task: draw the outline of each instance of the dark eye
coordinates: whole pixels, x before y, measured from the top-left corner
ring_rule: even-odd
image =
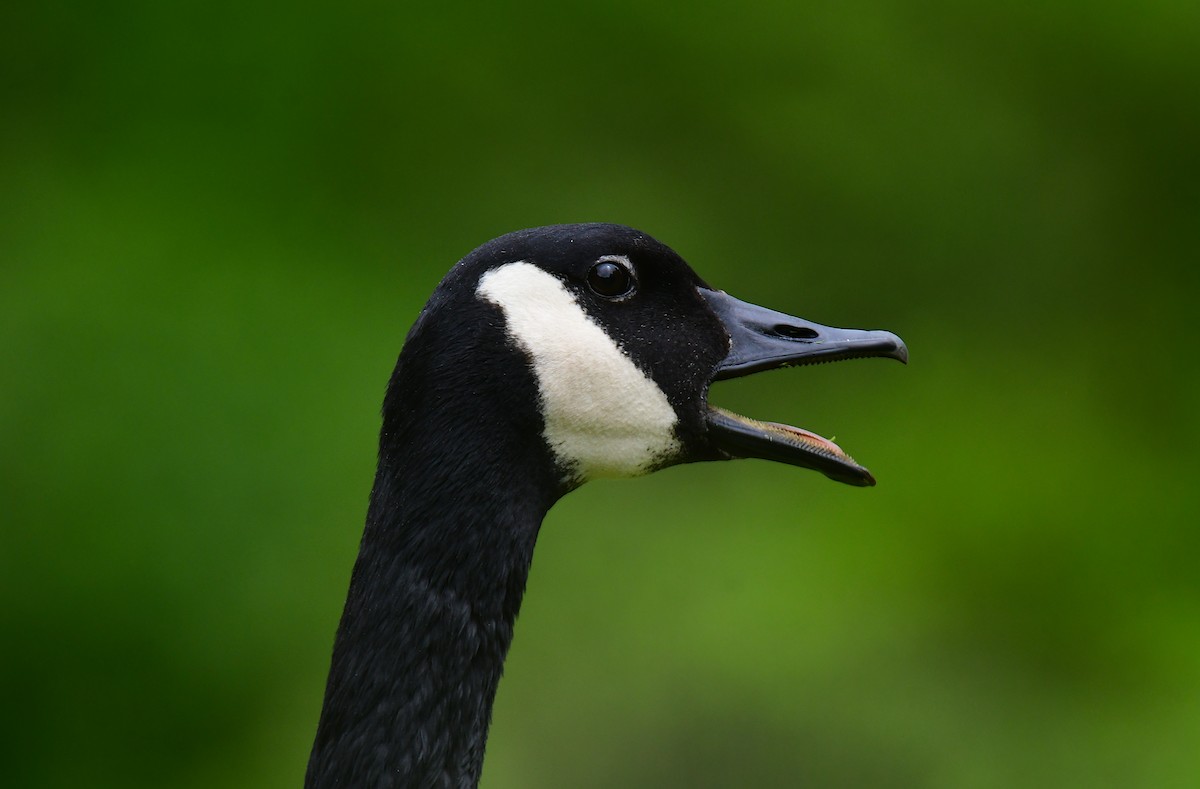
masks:
[[[627,268],[618,263],[611,261],[601,261],[593,266],[587,275],[587,283],[594,292],[603,297],[613,299],[629,295],[633,292],[635,284],[632,274]]]

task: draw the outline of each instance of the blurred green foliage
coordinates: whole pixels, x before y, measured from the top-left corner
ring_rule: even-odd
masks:
[[[603,220],[636,225],[675,247],[716,287],[825,323],[893,328],[910,343],[912,365],[870,362],[787,371],[716,387],[718,403],[833,434],[881,480],[873,491],[836,485],[813,473],[756,462],[676,468],[644,480],[594,484],[562,501],[547,519],[496,711],[484,787],[1192,787],[1200,785],[1200,603],[1195,333],[1200,227],[1200,5],[1186,1],[962,3],[938,0],[795,3],[424,4],[49,3],[0,9],[0,614],[4,785],[18,787],[298,787],[370,485],[380,394],[408,325],[446,268],[476,245],[507,230],[553,222]]]

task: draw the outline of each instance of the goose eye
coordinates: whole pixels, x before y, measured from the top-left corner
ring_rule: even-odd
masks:
[[[587,275],[587,282],[592,291],[605,298],[614,299],[629,295],[633,292],[635,284],[632,274],[627,268],[613,261],[601,261],[593,266]]]

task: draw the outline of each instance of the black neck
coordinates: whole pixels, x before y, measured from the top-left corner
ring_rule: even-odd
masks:
[[[561,490],[543,441],[530,380],[512,380],[525,363],[498,336],[482,335],[469,341],[484,366],[460,367],[445,353],[425,352],[419,337],[411,336],[391,382],[385,405],[379,464],[361,545],[337,637],[322,711],[305,787],[475,787],[478,781],[493,701],[522,597],[540,523]],[[507,378],[503,392],[479,385],[493,374]],[[489,392],[464,403],[462,392]]]

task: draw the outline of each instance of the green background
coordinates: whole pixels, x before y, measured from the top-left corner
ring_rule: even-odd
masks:
[[[754,461],[675,468],[642,480],[595,483],[561,501],[547,517],[496,710],[483,787],[1194,787],[1200,785],[1200,556],[1196,347],[1200,211],[1200,4],[1188,0],[959,3],[946,0],[751,3],[458,4],[49,3],[6,3],[0,17],[0,760],[12,787],[294,787],[300,784],[371,481],[381,393],[406,329],[448,266],[475,246],[512,228],[596,219],[635,225],[675,247],[708,281],[740,297],[834,325],[892,328],[909,342],[912,364],[873,361],[780,372],[715,387],[717,403],[830,434],[877,474],[879,487],[860,491],[794,468]]]

